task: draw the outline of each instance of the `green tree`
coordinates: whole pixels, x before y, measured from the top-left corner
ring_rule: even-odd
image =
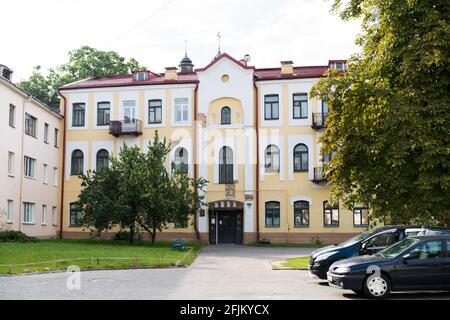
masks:
[[[326,100],[330,109],[327,121],[327,127],[321,138],[324,153],[336,150],[336,154],[327,167],[327,177],[332,185],[332,198],[342,200],[351,207],[355,203],[370,204],[372,218],[382,218],[391,217],[394,222],[411,222],[450,225],[450,47],[450,28],[449,24],[450,8],[448,0],[351,0],[345,5],[336,0],[333,8],[344,19],[362,18],[362,35],[356,39],[362,50],[349,60],[348,71],[343,74],[332,71],[313,88],[312,94]]]
[[[86,227],[93,227],[99,233],[116,225],[120,225],[130,230],[130,243],[134,238],[135,230],[139,228],[148,232],[153,243],[155,243],[157,231],[161,231],[170,223],[176,222],[185,225],[204,203],[203,189],[206,185],[206,179],[194,179],[178,171],[169,172],[166,168],[166,157],[170,150],[165,139],[161,140],[157,134],[145,153],[141,152],[138,146],[129,147],[125,145],[121,149],[118,158],[111,157],[111,167],[103,168],[98,172],[90,173],[82,176],[82,189],[78,202],[83,209],[82,224]]]
[[[18,86],[25,90],[34,96],[51,105],[55,105],[59,103],[59,98],[56,90],[61,86],[69,83],[91,77],[102,77],[112,75],[125,74],[135,70],[146,69],[133,58],[127,60],[116,52],[112,51],[103,51],[87,46],[82,46],[79,48],[68,53],[69,57],[68,62],[57,67],[49,69],[47,77],[42,72],[40,66],[35,67],[32,74],[29,79],[18,83]]]

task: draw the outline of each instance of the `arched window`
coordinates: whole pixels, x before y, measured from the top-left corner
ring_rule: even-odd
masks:
[[[296,227],[302,227],[309,226],[309,202],[307,201],[296,201],[298,202],[294,202],[294,222]]]
[[[233,152],[231,148],[226,146],[220,150],[219,155],[219,183],[222,184],[232,184],[234,179],[233,178]]]
[[[271,202],[266,202],[265,207],[265,225],[268,227],[279,227],[280,225],[280,203],[278,202],[273,201]]]
[[[173,169],[182,173],[188,173],[188,153],[186,149],[184,148],[178,148],[175,152],[175,154],[173,164]]]
[[[265,168],[266,172],[279,172],[280,166],[280,152],[278,147],[274,145],[270,145],[266,148],[265,155]]]
[[[294,155],[293,153],[294,159],[294,171],[297,172],[303,172],[308,171],[309,162],[308,157],[308,149],[306,145],[302,144],[298,144],[294,149]]]
[[[71,163],[71,174],[74,175],[79,175],[83,173],[83,168],[84,156],[82,151],[78,149],[77,149],[72,152]]]
[[[222,125],[226,125],[231,124],[231,109],[228,107],[223,107],[221,111],[221,123]]]
[[[339,205],[338,203],[330,205],[327,200],[323,202],[324,218],[324,226],[331,227],[338,227],[339,225]]]
[[[98,171],[103,167],[108,167],[109,165],[109,153],[107,150],[103,149],[102,149],[98,151],[96,157],[96,170]]]

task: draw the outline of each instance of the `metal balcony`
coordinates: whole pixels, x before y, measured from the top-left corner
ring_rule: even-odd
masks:
[[[110,121],[109,132],[111,134],[116,137],[123,135],[133,135],[137,136],[141,134],[142,134],[142,121],[135,119],[131,119],[133,120],[114,121]]]
[[[324,168],[322,167],[315,167],[314,170],[314,175],[311,181],[315,183],[326,183],[327,181],[324,174]]]
[[[326,119],[328,115],[328,113],[313,113],[312,116],[312,123],[311,127],[314,129],[318,130],[324,128],[325,126]]]

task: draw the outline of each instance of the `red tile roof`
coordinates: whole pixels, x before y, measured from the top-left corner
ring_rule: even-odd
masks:
[[[113,87],[140,86],[153,85],[184,84],[194,84],[198,82],[197,72],[201,72],[206,70],[223,58],[228,59],[245,69],[254,69],[255,81],[276,80],[311,78],[317,78],[322,77],[325,71],[328,70],[328,66],[313,66],[295,67],[292,75],[281,74],[281,68],[264,68],[258,69],[252,66],[248,66],[225,53],[217,57],[210,63],[206,67],[197,69],[193,72],[189,73],[178,73],[176,79],[172,80],[166,80],[163,73],[154,73],[150,71],[148,80],[135,80],[132,74],[101,77],[93,77],[65,85],[60,88],[61,90],[82,89],[94,88]],[[339,62],[347,60],[331,60],[329,62]]]
[[[291,75],[281,74],[281,68],[274,68],[256,69],[255,72],[256,81],[271,80],[291,79],[312,78],[318,78],[322,77],[324,73],[328,68],[328,66],[308,66],[304,67],[294,67],[293,74]]]

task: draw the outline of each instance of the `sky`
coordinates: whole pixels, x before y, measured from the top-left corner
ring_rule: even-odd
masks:
[[[249,64],[258,67],[279,67],[281,60],[292,60],[296,66],[315,65],[326,65],[330,59],[345,59],[360,49],[354,44],[355,36],[360,33],[360,21],[343,22],[337,15],[330,13],[332,0],[125,0],[15,0],[2,2],[2,18],[0,22],[0,63],[14,69],[13,81],[17,82],[28,77],[36,64],[44,70],[66,62],[68,52],[83,45],[88,45],[101,50],[112,50],[127,58],[134,58],[153,72],[164,72],[165,67],[178,65],[184,54],[186,40],[188,54],[197,68],[207,65],[216,55],[218,48],[217,32],[221,32],[221,49],[239,60],[247,53],[252,57]]]

